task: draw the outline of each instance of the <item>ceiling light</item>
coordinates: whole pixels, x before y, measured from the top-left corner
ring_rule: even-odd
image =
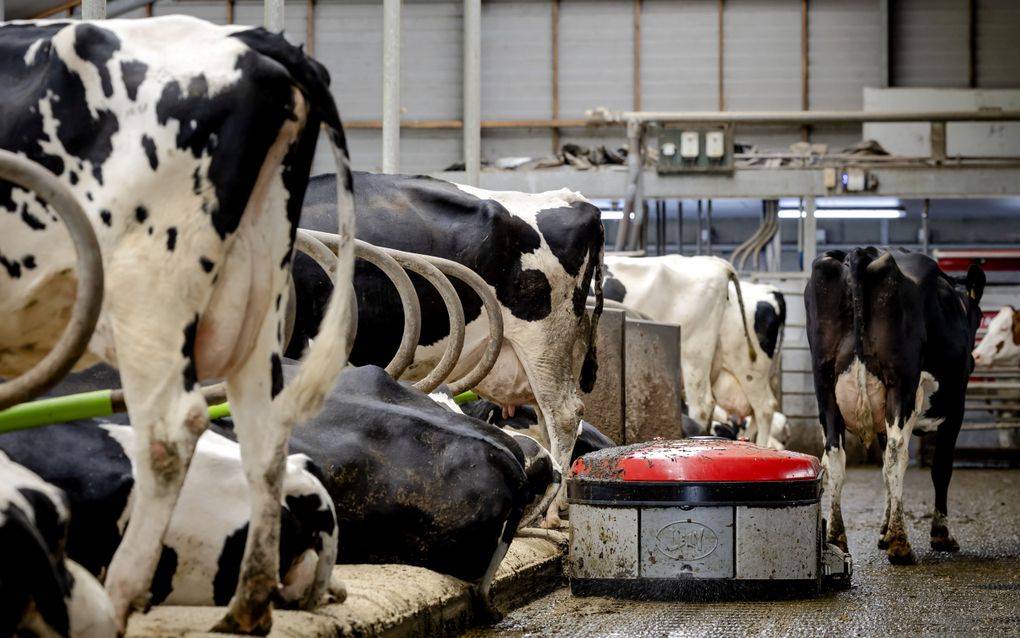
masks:
[[[816,209],[814,215],[817,219],[897,219],[905,217],[906,213],[903,209],[895,208],[831,208],[829,209]],[[806,217],[805,211],[794,208],[779,210],[779,219],[793,219]]]

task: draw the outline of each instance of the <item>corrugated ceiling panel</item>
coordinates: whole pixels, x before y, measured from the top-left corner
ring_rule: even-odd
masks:
[[[809,105],[810,109],[859,110],[863,104],[863,88],[881,86],[883,79],[881,71],[881,14],[878,0],[812,0],[809,4],[809,49],[808,53]]]
[[[161,1],[153,5],[153,14],[157,16],[173,14],[184,14],[194,16],[218,24],[226,24],[226,3],[221,1],[201,2],[186,1],[182,2],[170,1]]]
[[[542,119],[551,117],[552,108],[551,57],[551,10],[549,1],[523,2],[513,0],[482,3],[481,66],[481,118],[487,120],[518,119]]]
[[[912,87],[966,87],[968,82],[968,0],[896,0],[891,3],[890,28],[890,52],[892,63],[892,85]]]
[[[726,0],[724,12],[724,80],[725,106],[727,110],[799,110],[801,105],[801,62],[800,3],[795,0],[774,0],[768,3],[757,0]]]
[[[641,26],[642,108],[646,110],[718,110],[718,0],[692,0],[688,2],[677,2],[673,0],[643,0]]]
[[[585,111],[602,105],[612,110],[630,110],[633,106],[633,5],[629,2],[606,0],[562,0],[560,14],[560,115],[564,118],[583,118]]]
[[[317,2],[315,14],[315,48],[316,58],[327,67],[331,77],[333,92],[340,109],[341,117],[347,120],[380,119],[382,109],[382,7],[380,2],[341,3],[325,2]]]
[[[978,87],[993,88],[1020,88],[1020,9],[1020,3],[1015,0],[977,0],[977,27],[976,78]]]

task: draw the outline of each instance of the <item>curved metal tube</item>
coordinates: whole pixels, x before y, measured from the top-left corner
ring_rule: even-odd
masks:
[[[420,255],[387,248],[378,248],[394,258],[403,268],[411,270],[422,276],[434,286],[442,298],[448,310],[450,330],[450,341],[442,357],[436,367],[424,378],[413,384],[416,388],[426,393],[431,392],[443,382],[456,365],[463,347],[465,332],[463,308],[453,286],[438,268],[427,261]]]
[[[384,370],[393,378],[398,378],[413,361],[415,350],[419,342],[422,319],[419,301],[412,282],[397,260],[379,248],[364,241],[355,239],[355,257],[365,260],[379,268],[389,278],[396,288],[403,306],[404,322],[402,337],[397,352]]]
[[[488,319],[489,331],[489,341],[481,359],[470,371],[458,380],[448,383],[451,392],[454,396],[471,389],[483,379],[491,371],[497,360],[501,347],[503,336],[503,319],[498,301],[482,277],[462,264],[444,258],[422,255],[446,275],[460,279],[475,291],[481,299]]]
[[[337,258],[330,248],[309,231],[299,229],[295,239],[295,249],[303,252],[314,260],[327,274],[331,281],[335,280],[334,276],[337,265]],[[350,291],[352,308],[350,328],[348,334],[348,357],[353,347],[357,332],[357,305],[356,294],[352,284]]]
[[[52,350],[31,369],[16,377],[0,384],[0,410],[27,401],[49,389],[67,374],[85,351],[100,314],[103,292],[103,267],[100,249],[89,219],[71,190],[49,171],[32,161],[5,150],[0,150],[0,179],[6,180],[33,192],[58,212],[70,235],[76,249],[78,283],[74,306],[67,326]]]

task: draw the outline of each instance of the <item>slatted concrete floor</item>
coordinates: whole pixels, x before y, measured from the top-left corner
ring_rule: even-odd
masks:
[[[564,588],[514,612],[494,628],[470,632],[471,638],[547,636],[551,637],[712,636],[1020,636],[1020,470],[956,470],[950,490],[951,525],[962,550],[954,555],[930,552],[927,541],[933,493],[928,472],[914,467],[908,471],[905,490],[910,537],[921,563],[911,567],[893,567],[876,545],[882,510],[883,483],[878,467],[851,468],[843,494],[850,546],[856,564],[853,589],[807,600],[694,603],[575,598]]]

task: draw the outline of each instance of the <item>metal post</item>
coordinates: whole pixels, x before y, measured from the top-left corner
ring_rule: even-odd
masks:
[[[479,182],[480,166],[480,136],[481,127],[480,98],[481,0],[464,0],[464,30],[463,127],[463,141],[466,176],[467,184],[477,186]]]
[[[697,225],[696,248],[696,255],[702,255],[703,245],[703,210],[702,199],[697,199]]]
[[[382,134],[382,169],[384,173],[398,173],[400,156],[400,102],[401,20],[402,0],[384,0],[383,7],[384,50],[383,55],[383,111]]]
[[[707,200],[706,215],[706,224],[705,237],[706,252],[710,257],[712,254],[712,220],[713,200],[709,199]]]
[[[631,230],[634,225],[638,223],[636,211],[636,203],[639,199],[639,185],[643,167],[641,153],[643,130],[643,125],[636,122],[628,122],[627,127],[628,139],[627,178],[625,189],[623,216],[618,226],[616,239],[614,247],[616,251],[628,250],[630,236],[636,237],[635,232]]]
[[[5,19],[5,0],[0,0],[0,21],[4,21]]]
[[[815,212],[816,204],[816,200],[814,195],[809,195],[804,198],[803,240],[802,265],[804,273],[811,273],[812,264],[817,254],[817,236]]]
[[[930,200],[926,197],[923,201],[922,212],[921,238],[922,250],[925,255],[929,254],[929,218]]]
[[[271,32],[283,32],[285,27],[284,20],[284,0],[264,0],[264,27]]]
[[[82,5],[82,20],[101,20],[106,18],[106,0],[83,0]]]
[[[678,209],[677,242],[677,254],[683,255],[683,204],[681,199],[677,201]]]

